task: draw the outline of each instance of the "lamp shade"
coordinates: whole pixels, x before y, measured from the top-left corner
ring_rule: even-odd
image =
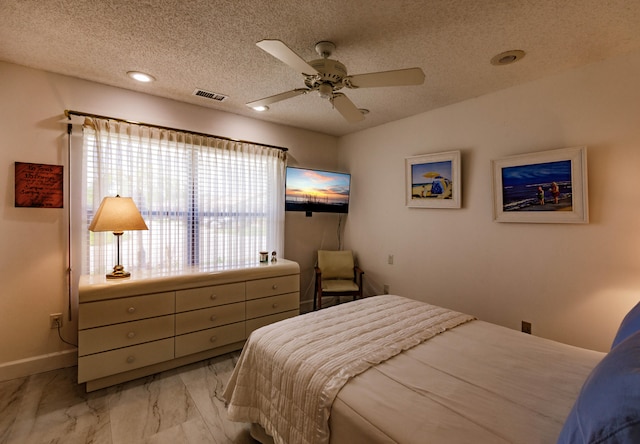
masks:
[[[148,230],[147,226],[132,198],[116,196],[117,197],[105,197],[102,201],[89,227],[89,231],[98,232],[109,231],[116,232],[120,232],[132,230]]]

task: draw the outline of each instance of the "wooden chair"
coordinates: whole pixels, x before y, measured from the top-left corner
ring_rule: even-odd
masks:
[[[348,250],[336,251],[318,250],[318,260],[315,270],[315,292],[313,308],[314,310],[322,308],[322,296],[353,296],[353,300],[363,297],[363,276],[364,272],[355,264],[352,251]]]

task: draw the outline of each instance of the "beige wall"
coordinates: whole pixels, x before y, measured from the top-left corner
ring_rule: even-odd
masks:
[[[73,348],[60,343],[55,330],[49,330],[49,313],[65,312],[63,336],[72,341],[76,340],[76,321],[68,322],[66,281],[67,255],[67,222],[66,209],[14,208],[14,161],[64,165],[67,157],[66,126],[61,123],[65,109],[69,109],[123,118],[290,148],[290,164],[299,166],[332,169],[337,167],[337,139],[331,136],[263,122],[218,111],[0,62],[0,171],[0,321],[0,380],[75,363]],[[286,249],[284,257],[300,262],[303,273],[302,279],[303,287],[309,287],[315,250],[326,238],[328,243],[334,242],[337,216],[314,217],[309,221],[297,213],[286,217]]]
[[[340,138],[305,131],[0,62],[0,172],[0,280],[0,380],[75,362],[72,348],[62,344],[49,326],[49,313],[66,312],[66,210],[13,208],[14,162],[66,164],[66,128],[59,123],[66,108],[290,147],[291,165],[350,171],[353,183],[350,213],[346,219],[345,246],[355,249],[366,272],[367,294],[381,293],[383,283],[391,286],[391,292],[454,308],[518,330],[522,319],[532,322],[534,334],[602,351],[609,346],[621,317],[638,299],[640,288],[640,181],[638,171],[640,163],[640,52]],[[579,145],[588,145],[590,225],[503,224],[491,221],[491,158]],[[463,208],[458,210],[409,209],[404,206],[404,158],[413,155],[461,149]],[[317,249],[337,247],[337,215],[290,213],[286,215],[285,256],[301,263],[303,301],[310,300],[314,254]],[[76,322],[66,322],[62,334],[75,341]],[[387,254],[394,254],[394,265],[387,264]]]
[[[588,348],[606,350],[624,313],[640,299],[640,56],[639,52],[489,95],[341,138],[340,143],[341,166],[352,173],[353,191],[345,236],[347,246],[356,250],[366,274],[369,293],[380,292],[384,283],[390,285],[391,292],[468,312],[480,318],[519,330],[521,319],[533,322],[533,334]],[[588,165],[590,220],[589,225],[493,223],[490,160],[506,156],[583,145],[588,146]],[[448,151],[462,151],[462,209],[410,209],[404,206],[404,157]],[[394,254],[394,265],[387,264],[387,254]]]

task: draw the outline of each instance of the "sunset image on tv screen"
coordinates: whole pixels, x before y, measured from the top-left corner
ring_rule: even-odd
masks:
[[[290,211],[329,212],[347,212],[349,200],[350,178],[349,174],[289,167],[287,168],[285,202],[286,209]]]

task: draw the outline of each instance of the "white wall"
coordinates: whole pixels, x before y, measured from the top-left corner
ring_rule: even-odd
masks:
[[[73,348],[65,345],[58,339],[56,330],[49,330],[49,313],[65,312],[63,336],[76,342],[76,316],[68,323],[66,274],[67,262],[67,203],[63,209],[14,208],[14,162],[25,162],[66,165],[66,125],[62,124],[64,110],[68,109],[151,123],[289,148],[290,164],[308,167],[335,169],[337,165],[337,139],[331,136],[268,123],[231,114],[10,64],[0,62],[0,135],[0,289],[0,380],[76,363]],[[323,238],[333,238],[338,217],[313,217],[313,225],[298,214],[286,216],[286,251],[279,256],[301,262],[303,287],[309,287],[314,254]],[[292,237],[300,237],[294,243]]]
[[[341,138],[340,143],[341,166],[352,174],[353,190],[345,236],[346,244],[358,253],[369,286],[368,293],[381,292],[383,283],[389,285],[392,292],[473,314],[480,318],[519,330],[521,320],[531,321],[535,335],[598,350],[607,350],[623,314],[640,299],[640,75],[640,52],[485,96]],[[490,160],[506,156],[583,145],[588,146],[588,165],[590,220],[589,225],[493,223]],[[405,207],[404,157],[448,151],[462,151],[462,209],[417,209]],[[387,265],[387,254],[394,254],[394,265]]]

